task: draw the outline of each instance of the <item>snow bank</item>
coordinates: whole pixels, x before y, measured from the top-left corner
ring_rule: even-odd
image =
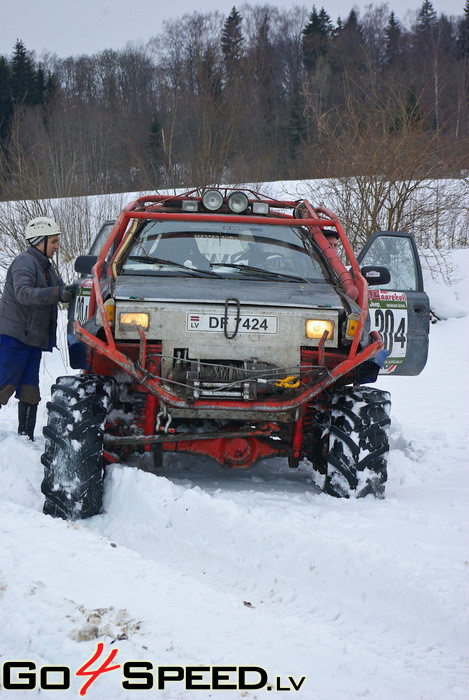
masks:
[[[443,263],[440,270],[435,270],[434,262],[431,267],[423,261],[424,285],[430,300],[432,310],[440,319],[459,318],[467,315],[469,306],[469,249],[458,249],[450,253],[442,252]]]

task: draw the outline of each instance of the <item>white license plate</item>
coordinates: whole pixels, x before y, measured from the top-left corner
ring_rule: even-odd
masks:
[[[277,334],[278,330],[278,317],[274,316],[265,316],[241,315],[237,331],[239,333],[248,333]],[[187,313],[187,331],[212,332],[225,332],[225,314],[205,314],[193,312],[194,313]],[[236,316],[230,314],[227,319],[227,326],[226,330],[228,334],[234,333],[236,329]]]

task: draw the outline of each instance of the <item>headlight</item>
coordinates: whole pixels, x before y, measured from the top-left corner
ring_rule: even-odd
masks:
[[[182,211],[189,212],[198,212],[199,205],[198,201],[194,200],[183,200],[182,203]]]
[[[227,202],[229,209],[234,213],[240,214],[246,210],[249,204],[248,198],[244,192],[240,191],[233,191],[229,196]]]
[[[210,211],[215,211],[220,209],[223,203],[223,195],[217,190],[208,190],[203,193],[202,199],[202,203],[205,208]]]
[[[307,319],[305,326],[305,332],[307,337],[313,339],[321,339],[325,331],[329,332],[327,337],[330,341],[333,337],[334,333],[334,322],[329,320],[317,319]]]
[[[252,213],[255,214],[268,215],[269,213],[270,208],[268,203],[265,202],[255,201],[252,204]]]
[[[147,313],[137,312],[138,313],[130,312],[120,313],[119,322],[121,330],[133,330],[136,326],[140,326],[146,329],[149,325],[149,316]]]

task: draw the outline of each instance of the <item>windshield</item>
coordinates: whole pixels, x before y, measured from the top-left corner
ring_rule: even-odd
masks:
[[[277,278],[284,280],[324,281],[324,275],[313,248],[302,228],[280,225],[246,224],[191,221],[147,221],[130,249],[121,271],[124,274],[145,274],[191,276],[200,272],[208,276],[259,279]]]

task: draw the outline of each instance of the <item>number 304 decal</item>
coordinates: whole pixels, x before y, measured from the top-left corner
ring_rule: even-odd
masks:
[[[371,330],[377,330],[384,339],[385,348],[388,352],[385,365],[397,365],[403,363],[407,349],[408,319],[406,295],[400,293],[387,292],[380,290],[374,290],[370,295],[369,303]]]
[[[385,347],[388,352],[388,358],[393,357],[404,357],[406,349],[407,339],[406,330],[407,332],[407,312],[404,317],[401,312],[396,313],[393,309],[378,309],[374,311],[375,329],[382,335],[385,345]]]

